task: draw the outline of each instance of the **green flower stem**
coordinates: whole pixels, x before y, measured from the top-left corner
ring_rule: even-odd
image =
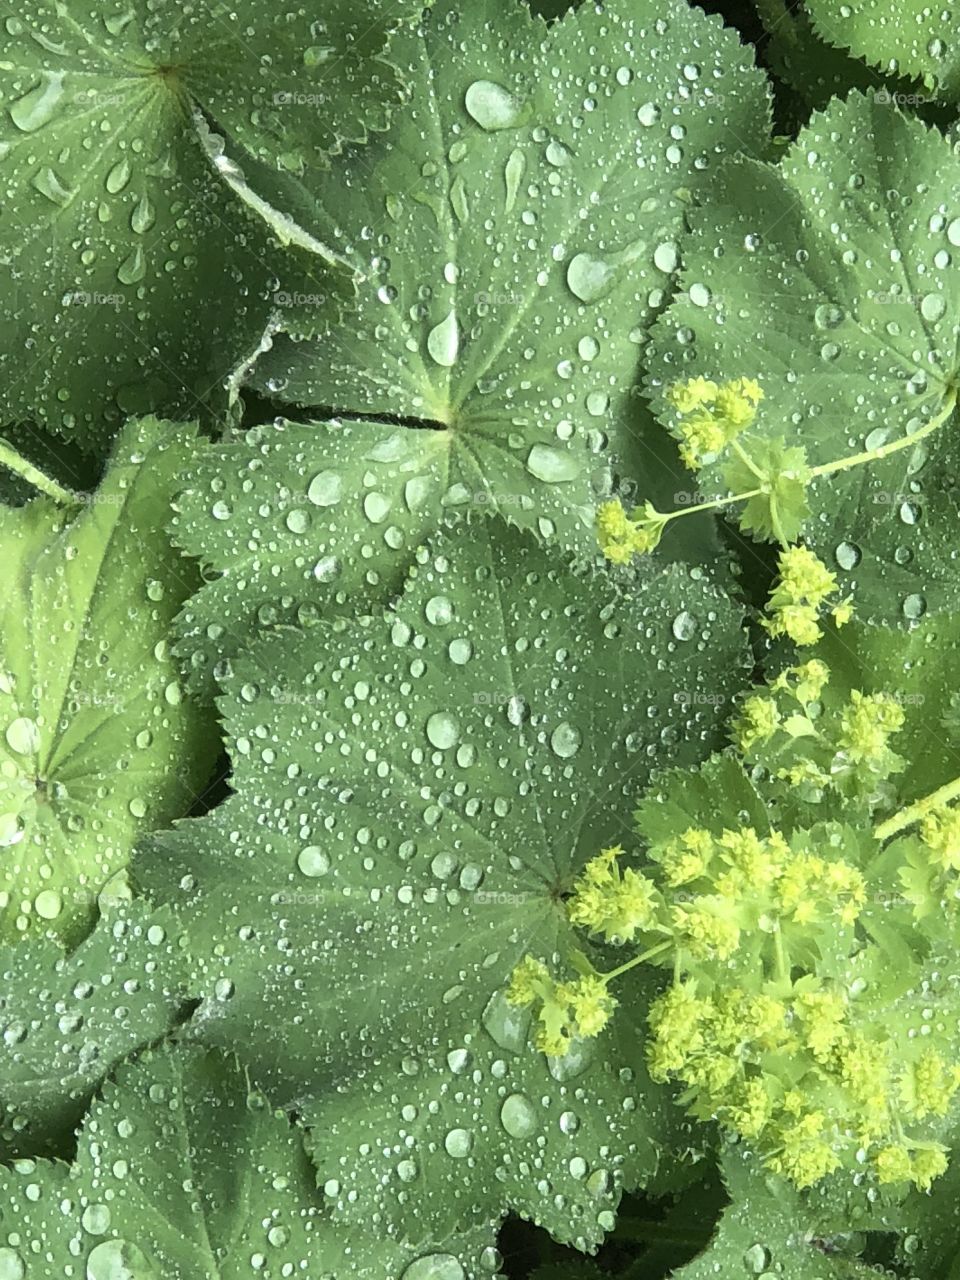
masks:
[[[61,505],[70,506],[77,506],[81,504],[81,500],[77,494],[63,487],[26,459],[4,440],[0,439],[0,464]]]
[[[661,954],[674,944],[672,939],[659,944],[647,951],[634,957],[617,968],[605,974],[598,975],[607,983],[635,967]]]
[[[808,476],[812,479],[833,474],[883,459],[913,446],[934,433],[948,421],[957,407],[958,387],[950,387],[943,408],[920,430],[874,449],[861,452],[811,469]],[[664,524],[677,518],[740,503],[769,492],[766,479],[737,441],[731,441],[732,449],[748,469],[765,481],[764,486],[666,513],[656,513]],[[771,513],[779,540],[784,547],[790,544],[783,534],[774,504],[771,500]]]
[[[677,518],[708,510],[713,510],[755,497],[763,493],[762,489],[758,488],[738,494],[726,496],[687,507],[681,507],[672,512],[664,513],[657,513],[664,523],[668,522]]]
[[[948,391],[943,409],[922,428],[916,432],[872,450],[862,452],[812,469],[811,476],[816,477],[837,473],[859,465],[879,460],[913,446],[939,429],[952,415],[956,407],[958,391],[955,386]]]
[[[956,778],[925,797],[898,812],[874,829],[874,835],[880,842],[885,841],[913,825],[934,810],[942,807],[952,801],[960,798],[960,778]]]

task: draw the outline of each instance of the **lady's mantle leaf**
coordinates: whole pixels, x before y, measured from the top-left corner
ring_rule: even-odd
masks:
[[[960,375],[956,333],[960,317],[960,279],[955,262],[960,244],[960,162],[940,135],[883,104],[855,94],[818,115],[775,170],[743,159],[728,170],[726,202],[692,214],[693,231],[685,244],[683,291],[655,329],[651,366],[655,389],[694,375],[758,377],[765,394],[752,435],[805,448],[809,466],[823,465],[917,432],[946,405]],[[860,614],[903,622],[958,599],[956,526],[960,511],[955,486],[960,450],[955,417],[916,447],[815,481],[808,494],[813,513],[803,532],[853,591]],[[720,465],[701,472],[701,488],[726,492]]]
[[[136,874],[157,897],[173,901],[190,930],[207,997],[198,1015],[198,1032],[219,1046],[236,1047],[281,1100],[295,1100],[314,1129],[311,1145],[331,1207],[338,1218],[442,1237],[455,1221],[495,1215],[512,1206],[563,1239],[589,1247],[611,1226],[621,1184],[637,1184],[656,1168],[655,1114],[629,1015],[608,1036],[551,1065],[529,1045],[525,1018],[503,1002],[502,988],[525,950],[546,956],[575,946],[560,898],[601,843],[614,843],[655,762],[695,763],[715,744],[723,706],[738,685],[746,656],[737,610],[703,579],[674,570],[642,578],[626,599],[540,550],[528,536],[491,521],[422,551],[402,599],[385,617],[276,633],[238,661],[223,704],[238,793],[213,814],[146,846]]]
[[[403,7],[374,0],[326,0],[322,22],[248,1],[146,4],[115,8],[32,0],[5,21],[0,73],[0,151],[4,221],[0,258],[0,420],[34,416],[92,446],[126,414],[157,409],[193,415],[260,340],[269,313],[268,240],[216,177],[196,138],[195,112],[202,111],[257,155],[282,153],[287,164],[300,164],[386,123],[384,106],[399,95],[395,73],[378,57]]]
[[[727,1154],[723,1166],[726,1185],[732,1201],[724,1213],[712,1244],[700,1257],[675,1273],[677,1280],[751,1280],[769,1275],[785,1280],[866,1280],[877,1272],[857,1258],[858,1237],[847,1234],[830,1237],[818,1230],[819,1206],[791,1188],[783,1179],[764,1175],[753,1157],[734,1148]]]
[[[241,1068],[218,1054],[178,1049],[145,1054],[136,1064],[124,1066],[92,1107],[80,1132],[78,1154],[72,1166],[28,1159],[0,1172],[0,1210],[6,1227],[0,1253],[0,1274],[20,1280],[62,1280],[66,1276],[84,1276],[89,1280],[245,1280],[252,1275],[268,1280],[297,1275],[316,1280],[394,1280],[468,1280],[496,1269],[484,1263],[484,1244],[492,1235],[487,1225],[454,1238],[432,1257],[420,1258],[380,1233],[358,1231],[349,1236],[333,1228],[315,1189],[313,1169],[303,1149],[301,1136],[251,1085]]]
[[[152,912],[141,903],[129,903],[107,912],[87,939],[70,954],[52,938],[31,938],[0,946],[0,973],[3,981],[2,1018],[3,1034],[0,1043],[0,1149],[5,1156],[50,1149],[72,1133],[93,1090],[126,1056],[165,1035],[181,1017],[187,1004],[186,965],[178,934],[166,911]]]
[[[256,369],[259,388],[287,402],[322,407],[342,418],[402,416],[408,425],[268,429],[252,441],[259,462],[248,468],[249,446],[217,449],[190,479],[177,536],[225,578],[190,608],[184,624],[199,665],[210,665],[265,619],[291,619],[331,603],[331,579],[346,599],[398,587],[408,552],[453,512],[489,510],[568,546],[594,548],[593,513],[605,446],[628,444],[637,350],[670,285],[685,208],[723,154],[767,147],[769,110],[766,83],[732,33],[683,2],[589,4],[551,28],[514,0],[440,1],[419,33],[396,38],[393,50],[413,88],[411,104],[371,146],[347,154],[331,175],[312,169],[301,179],[273,177],[276,209],[364,275],[357,300],[335,317],[306,279],[289,280],[280,296],[292,336],[279,335]],[[318,511],[303,500],[318,473],[326,477]],[[216,633],[224,617],[233,636]]]
[[[834,0],[806,0],[816,31],[829,43],[848,50],[884,71],[919,79],[953,102],[960,96],[960,44],[949,11],[929,5],[922,0],[858,0],[849,4]],[[915,102],[926,101],[926,95],[919,95]]]
[[[166,647],[172,617],[196,583],[192,567],[171,547],[163,531],[175,478],[194,444],[193,429],[144,418],[125,427],[103,483],[77,515],[41,498],[22,508],[0,510],[0,534],[7,590],[0,611],[0,878],[0,938],[39,928],[74,937],[89,921],[99,889],[125,865],[136,833],[188,812],[209,768],[210,728],[197,708],[182,700],[176,669]]]

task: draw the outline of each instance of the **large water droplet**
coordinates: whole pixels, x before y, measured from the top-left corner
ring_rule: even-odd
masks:
[[[604,297],[615,285],[618,273],[617,267],[603,260],[586,253],[579,253],[571,260],[567,272],[567,283],[572,293],[583,302],[592,303]]]
[[[18,717],[7,727],[5,736],[7,743],[11,750],[22,755],[33,755],[40,747],[40,736],[38,727],[35,721],[26,717]]]
[[[40,84],[12,104],[9,109],[10,117],[17,128],[24,132],[33,132],[39,129],[53,117],[63,96],[63,73],[43,72]]]
[[[317,474],[310,483],[307,492],[307,498],[312,504],[323,507],[335,505],[341,500],[343,487],[342,478],[339,473],[327,470]]]
[[[538,479],[546,483],[558,483],[570,481],[580,475],[581,467],[579,459],[570,451],[536,443],[531,449],[526,462],[526,466],[529,472]]]
[[[539,1127],[539,1120],[535,1106],[523,1094],[515,1093],[506,1098],[501,1108],[500,1119],[504,1129],[512,1137],[519,1139],[530,1137]]]
[[[459,741],[460,729],[458,719],[448,712],[437,712],[429,717],[426,727],[427,738],[433,746],[439,749],[447,749],[455,745]]]
[[[466,1274],[461,1264],[452,1254],[432,1254],[420,1258],[411,1263],[402,1273],[401,1280],[466,1280]]]
[[[550,739],[550,747],[557,756],[564,759],[573,757],[580,748],[582,741],[582,735],[579,729],[567,722],[563,722],[554,729]]]
[[[455,313],[452,309],[444,319],[429,332],[427,339],[427,349],[432,359],[442,367],[449,368],[455,365],[458,357],[460,340],[459,327]]]
[[[97,1245],[91,1252],[87,1260],[86,1271],[87,1280],[155,1280],[156,1272],[138,1246],[130,1242],[118,1239],[114,1239]]]
[[[470,85],[466,92],[465,105],[468,113],[482,129],[490,132],[517,127],[524,118],[524,104],[520,101],[504,87],[494,82],[486,80],[479,80]]]

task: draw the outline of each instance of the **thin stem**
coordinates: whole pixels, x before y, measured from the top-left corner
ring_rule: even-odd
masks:
[[[81,500],[77,494],[63,487],[26,459],[4,440],[0,439],[0,464],[61,505],[70,506],[80,505]]]
[[[951,417],[957,406],[958,388],[949,389],[943,409],[921,429],[896,441],[812,468],[809,473],[810,479],[841,472],[863,464],[881,460],[915,445],[938,430]],[[785,535],[776,507],[776,502],[767,478],[758,469],[736,440],[731,447],[743,463],[764,482],[762,487],[712,500],[658,515],[664,524],[672,520],[695,513],[730,506],[764,494],[770,498],[771,517],[778,540],[785,547],[791,545]]]
[[[960,778],[956,778],[928,795],[903,809],[884,822],[875,827],[874,834],[879,841],[884,841],[915,824],[933,810],[941,807],[953,800],[960,798]]]
[[[763,483],[768,479],[761,470],[757,467],[737,439],[730,442],[732,450],[754,476]]]
[[[661,954],[673,944],[672,940],[668,940],[633,958],[612,971],[600,975],[605,982],[609,982],[635,967]]]
[[[786,982],[789,978],[789,966],[787,960],[782,932],[778,923],[774,937],[777,976],[780,981]]]
[[[879,460],[913,446],[940,428],[952,416],[957,404],[958,389],[954,387],[948,391],[943,409],[922,428],[916,432],[872,450],[865,451],[812,469],[811,476],[816,477],[837,473],[865,463]]]
[[[657,513],[666,522],[684,516],[707,510],[711,510],[741,502],[760,495],[765,491],[758,488],[737,494],[733,494],[723,497],[687,507],[681,507],[674,511],[666,513]]]

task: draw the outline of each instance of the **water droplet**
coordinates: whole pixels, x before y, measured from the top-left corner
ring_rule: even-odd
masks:
[[[123,190],[130,181],[131,173],[131,167],[128,158],[124,157],[115,164],[108,173],[105,182],[107,191],[112,194],[117,194]]]
[[[586,253],[579,253],[571,261],[567,270],[567,284],[573,294],[582,301],[589,304],[600,300],[613,288],[617,278],[617,268],[604,260],[596,258]]]
[[[489,999],[482,1016],[482,1021],[486,1030],[498,1047],[518,1055],[527,1050],[531,1016],[529,1011],[510,1005],[502,991],[498,991]]]
[[[454,1128],[449,1131],[444,1140],[445,1151],[452,1157],[458,1159],[468,1157],[473,1145],[473,1136],[468,1130],[461,1128]]]
[[[526,461],[527,470],[538,479],[546,483],[558,483],[567,482],[578,477],[581,472],[581,461],[570,451],[536,443],[531,449]]]
[[[15,126],[23,132],[33,132],[39,129],[53,117],[63,96],[64,73],[43,72],[40,83],[10,106],[9,114]]]
[[[431,1254],[417,1259],[406,1267],[401,1276],[401,1280],[466,1280],[466,1274],[461,1264],[452,1254]]]
[[[582,734],[577,728],[567,722],[563,722],[554,729],[550,739],[550,747],[557,756],[564,759],[573,757],[580,748],[582,741]]]
[[[146,273],[146,259],[142,249],[138,244],[117,270],[117,276],[121,283],[131,285],[136,283],[143,279]]]
[[[312,479],[307,491],[307,498],[312,504],[323,507],[335,505],[341,500],[343,484],[341,474],[328,470],[319,473]]]
[[[654,251],[653,258],[654,264],[660,271],[669,274],[675,271],[679,263],[679,248],[673,241],[667,241],[657,246]]]
[[[455,311],[451,310],[445,318],[429,332],[427,339],[427,349],[432,359],[441,367],[448,368],[455,366],[459,353],[460,333]]]
[[[687,611],[683,611],[674,618],[672,625],[672,633],[678,640],[685,641],[691,640],[698,630],[698,624],[696,618]]]
[[[152,1266],[137,1245],[121,1239],[114,1239],[97,1245],[91,1252],[87,1260],[86,1269],[87,1280],[153,1280],[156,1274]]]
[[[58,206],[63,207],[69,202],[74,192],[65,185],[51,167],[45,166],[38,171],[31,179],[31,185],[41,194]]]
[[[330,867],[330,859],[327,853],[317,846],[308,846],[301,851],[298,857],[297,864],[301,872],[305,875],[312,878],[321,876],[327,873]]]
[[[18,717],[7,727],[5,736],[7,743],[11,750],[21,755],[31,755],[36,753],[40,745],[40,736],[38,727],[35,721],[26,717]]]
[[[523,120],[525,112],[523,103],[501,85],[487,80],[479,80],[470,85],[466,92],[465,103],[467,112],[482,129],[490,132],[517,127]]]
[[[755,1243],[744,1252],[743,1261],[748,1270],[759,1276],[770,1264],[771,1256],[768,1250],[760,1243]]]
[[[25,1265],[21,1257],[14,1249],[6,1247],[0,1247],[0,1280],[24,1280],[26,1272]]]
[[[457,744],[460,736],[460,728],[458,720],[452,714],[445,712],[437,712],[429,717],[426,727],[426,734],[431,744],[438,749],[447,749]]]
[[[844,541],[837,545],[834,554],[839,567],[847,571],[854,569],[861,560],[861,551],[855,544]]]
[[[504,1129],[511,1137],[519,1139],[530,1137],[539,1127],[539,1118],[535,1107],[525,1095],[516,1093],[506,1098],[501,1108],[500,1119]]]

